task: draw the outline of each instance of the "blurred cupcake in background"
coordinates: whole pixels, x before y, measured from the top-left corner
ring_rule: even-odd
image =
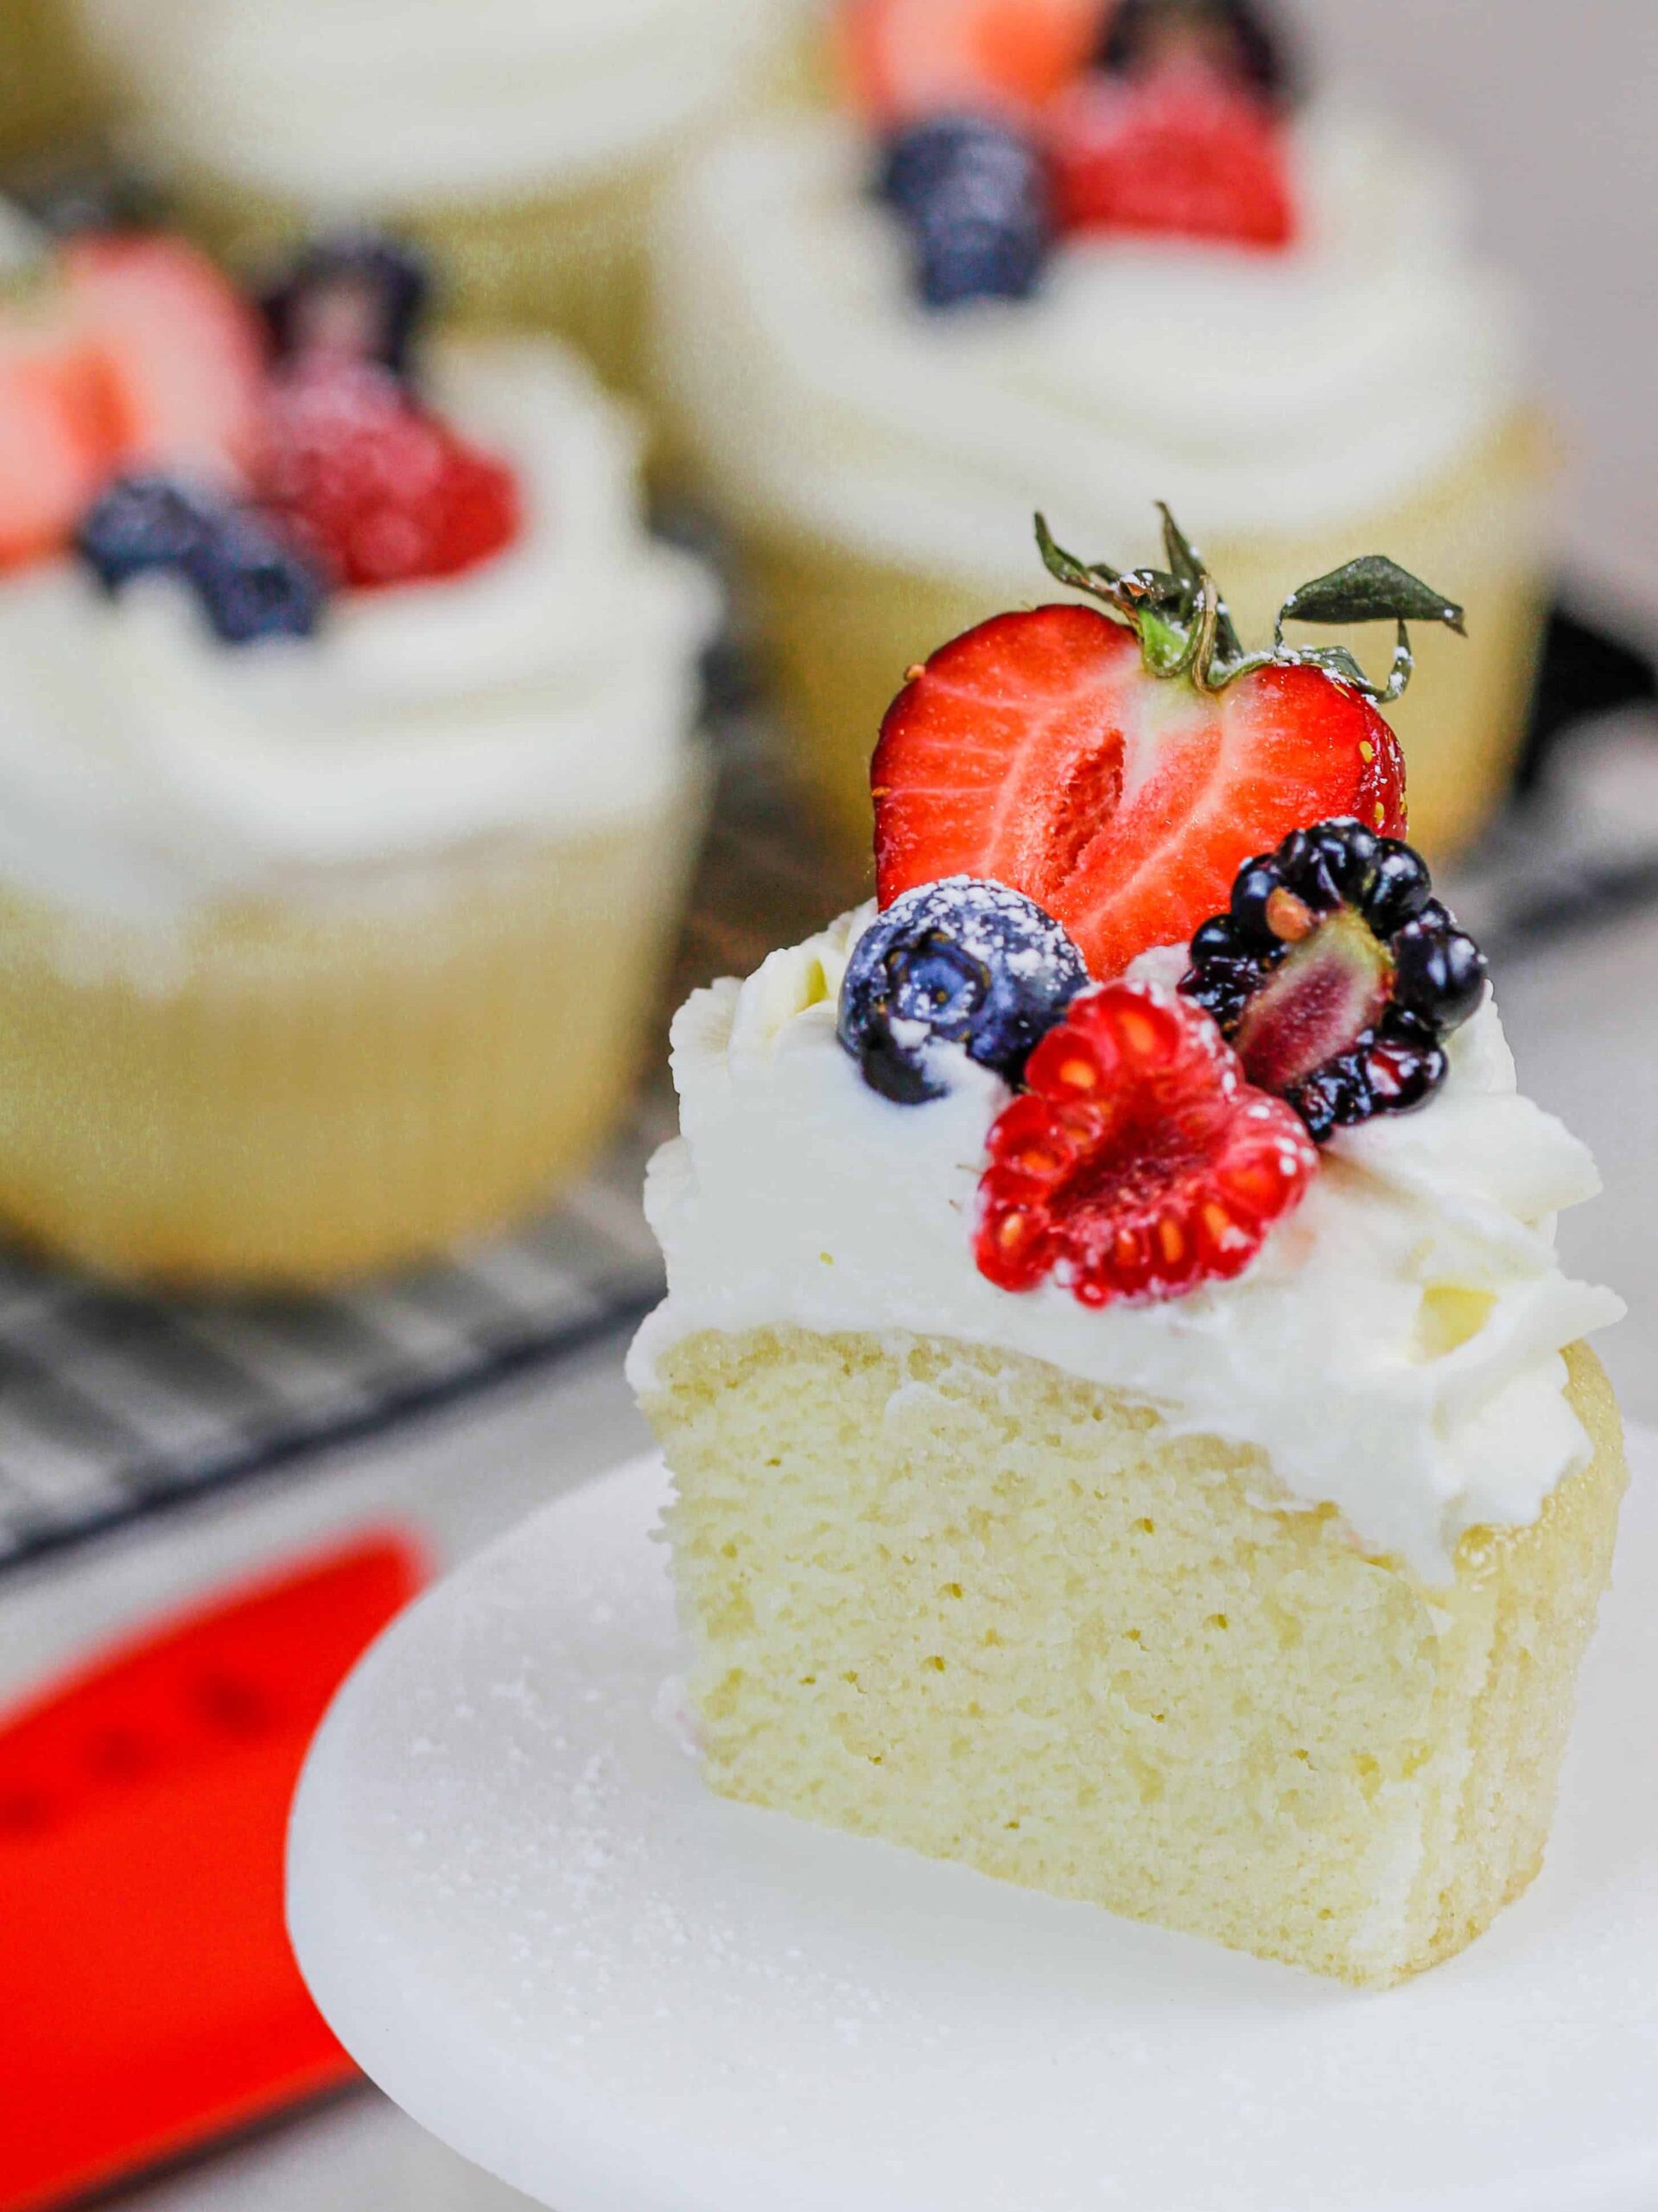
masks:
[[[445,275],[446,302],[472,323],[530,325],[572,338],[613,380],[630,382],[638,346],[644,217],[659,182],[713,125],[775,90],[795,55],[798,0],[77,0],[87,40],[121,86],[135,149],[173,188],[187,226],[232,257],[289,243],[317,226],[363,219],[393,226],[421,243]]]
[[[512,1217],[581,1167],[619,1116],[641,1058],[700,817],[697,659],[718,613],[703,571],[649,538],[639,516],[635,426],[575,358],[548,339],[456,341],[423,359],[417,336],[422,276],[398,251],[359,238],[313,251],[257,317],[194,250],[164,237],[86,237],[41,255],[0,305],[0,1221],[44,1247],[107,1274],[191,1282],[307,1286],[391,1264]]]
[[[907,666],[938,639],[1045,588],[1027,533],[1032,508],[1045,508],[1062,537],[1160,558],[1144,518],[1166,499],[1223,575],[1245,639],[1261,639],[1294,584],[1379,545],[1466,603],[1470,640],[1426,639],[1426,677],[1396,714],[1410,764],[1413,836],[1438,855],[1464,844],[1499,803],[1520,739],[1540,631],[1548,443],[1534,410],[1510,295],[1466,246],[1459,192],[1435,157],[1384,119],[1305,93],[1276,17],[1242,0],[842,0],[847,111],[756,122],[702,156],[663,213],[657,241],[655,371],[678,461],[731,522],[748,557],[800,766],[849,846],[867,840],[867,760],[880,718]]]

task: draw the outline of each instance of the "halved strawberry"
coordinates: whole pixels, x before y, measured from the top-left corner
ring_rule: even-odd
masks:
[[[951,108],[1039,107],[1086,67],[1098,42],[1107,10],[1106,0],[844,0],[839,16],[842,52],[854,97],[861,109],[883,125]]]
[[[1189,63],[1132,79],[1091,73],[1060,95],[1044,120],[1052,171],[1056,219],[1061,230],[1171,235],[1264,249],[1280,248],[1292,242],[1296,227],[1284,134],[1276,117],[1261,99],[1208,68]]]
[[[94,343],[77,336],[46,303],[40,313],[22,309],[0,325],[0,565],[12,565],[59,550],[118,461],[120,411],[103,353]]]
[[[1097,980],[1115,976],[1144,949],[1187,940],[1205,917],[1224,907],[1242,863],[1299,826],[1331,815],[1353,816],[1391,836],[1405,828],[1403,758],[1387,721],[1356,691],[1312,665],[1271,664],[1239,676],[1216,694],[1149,671],[1134,632],[1085,605],[1056,604],[994,618],[942,648],[912,677],[887,714],[873,763],[879,892],[883,906],[912,886],[959,873],[1002,881],[1026,893],[1066,926]]]
[[[264,348],[260,327],[251,308],[210,260],[187,242],[167,235],[88,234],[68,240],[63,250],[63,276],[81,328],[104,352],[121,406],[124,459],[129,465],[178,468],[221,478],[238,474],[251,445],[263,379]]]

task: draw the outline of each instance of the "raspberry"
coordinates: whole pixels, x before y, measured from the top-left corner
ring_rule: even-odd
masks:
[[[1253,1088],[1213,1020],[1172,992],[1121,982],[1083,995],[1037,1046],[1027,1066],[1028,1090],[1007,1107],[991,1128],[975,1252],[980,1271],[1003,1289],[1024,1292],[1051,1275],[1087,1306],[1172,1298],[1240,1274],[1258,1251],[1272,1225],[1300,1201],[1318,1154],[1292,1108]]]
[[[1263,250],[1285,248],[1296,235],[1296,213],[1288,179],[1286,144],[1275,117],[1259,100],[1209,70],[1174,65],[1145,79],[1112,78],[1099,73],[1079,81],[1055,103],[1046,119],[1060,231],[1170,235]]]
[[[265,412],[255,494],[343,585],[361,588],[455,575],[497,554],[516,537],[520,519],[517,481],[505,464],[469,446],[437,416],[411,401],[394,376],[381,365],[317,355],[274,379]]]

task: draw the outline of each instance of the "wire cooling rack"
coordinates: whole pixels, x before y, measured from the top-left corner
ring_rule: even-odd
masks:
[[[372,1434],[529,1367],[553,1363],[638,1319],[660,1294],[660,1267],[637,1198],[652,1128],[647,1111],[596,1174],[549,1216],[518,1234],[384,1282],[312,1300],[215,1301],[154,1297],[119,1291],[17,1258],[0,1258],[0,1571],[219,1486],[296,1460],[318,1447]]]
[[[251,1476],[301,1462],[323,1447],[381,1432],[531,1368],[549,1367],[632,1326],[661,1294],[659,1260],[638,1205],[644,1161],[673,1116],[659,1076],[604,1166],[550,1213],[517,1233],[388,1281],[313,1300],[171,1300],[120,1291],[0,1251],[0,1573]],[[1561,608],[1554,616],[1526,776],[1530,792],[1451,894],[1465,918],[1506,960],[1566,927],[1597,925],[1631,904],[1658,899],[1658,750],[1651,714],[1658,682],[1651,658]],[[717,973],[746,971],[772,945],[794,939],[864,893],[823,850],[771,766],[763,725],[727,668],[716,698],[721,794],[669,1001]]]

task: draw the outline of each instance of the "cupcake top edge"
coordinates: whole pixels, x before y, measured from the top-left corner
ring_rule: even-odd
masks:
[[[360,232],[314,244],[254,309],[195,249],[163,234],[100,232],[40,247],[0,306],[16,406],[35,405],[41,433],[0,522],[0,772],[9,798],[0,823],[0,880],[92,916],[169,924],[207,900],[337,890],[342,869],[412,863],[485,840],[543,840],[614,823],[661,804],[682,780],[700,702],[698,658],[720,619],[718,592],[700,564],[651,537],[642,512],[639,425],[573,353],[545,338],[422,341],[425,272],[401,245]]]
[[[1469,246],[1459,182],[1438,156],[1385,118],[1315,88],[1297,105],[1264,103],[1251,86],[1225,94],[1256,111],[1295,213],[1269,243],[1228,234],[1165,135],[1125,165],[1128,183],[1175,175],[1192,194],[1162,211],[1134,199],[1071,216],[1031,105],[988,97],[936,72],[938,32],[900,32],[899,7],[882,33],[909,69],[922,53],[920,106],[775,117],[750,124],[693,162],[658,224],[663,370],[725,496],[761,527],[769,520],[939,575],[1005,580],[1019,572],[1016,512],[1033,495],[1125,536],[1153,496],[1169,497],[1212,542],[1312,534],[1401,509],[1478,461],[1530,404],[1522,318],[1511,289]],[[1137,84],[1091,66],[1053,100],[1118,106],[1141,95]]]
[[[134,140],[160,170],[293,200],[309,211],[356,207],[389,219],[599,185],[614,166],[651,157],[689,126],[728,105],[790,32],[798,0],[589,0],[549,9],[530,0],[489,0],[460,11],[447,0],[277,0],[255,7],[200,9],[183,0],[79,0],[87,35],[129,92]]]

